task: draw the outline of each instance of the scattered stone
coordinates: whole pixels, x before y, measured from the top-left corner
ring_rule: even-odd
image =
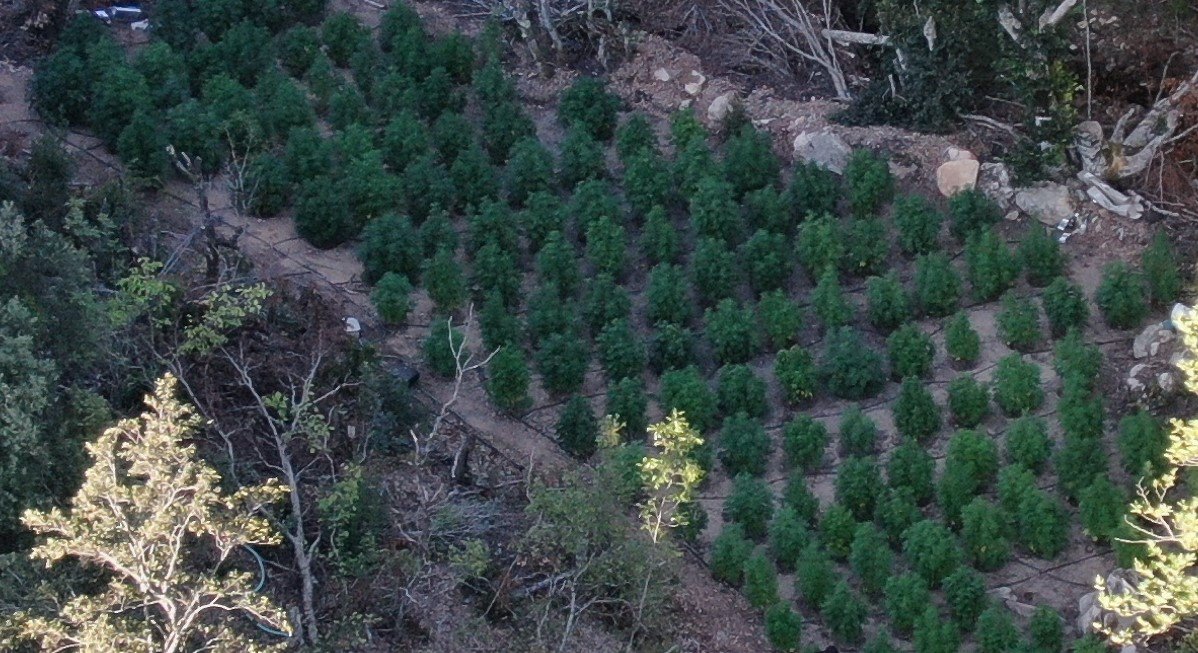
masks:
[[[1019,219],[1019,212],[1015,210],[1011,210],[1005,214],[1004,219],[1008,221],[1015,221]]]
[[[712,101],[707,110],[707,116],[710,123],[717,124],[721,124],[730,112],[736,99],[736,95],[735,91],[729,91],[719,96]]]
[[[1136,337],[1133,342],[1133,355],[1135,359],[1142,359],[1156,354],[1159,349],[1160,345],[1173,339],[1173,333],[1168,327],[1166,321],[1152,324],[1144,328]]]
[[[357,318],[350,316],[352,317],[345,317],[344,320],[346,333],[355,337],[359,336],[362,330],[360,322]]]
[[[685,84],[684,87],[685,92],[693,96],[698,95],[702,90],[706,81],[706,77],[696,70],[692,70],[690,75],[698,81],[696,81]]]
[[[1170,316],[1170,321],[1172,325],[1176,325],[1188,315],[1191,315],[1195,309],[1180,303],[1175,303],[1171,309]]]
[[[895,163],[893,160],[888,162],[888,168],[893,176],[899,179],[905,179],[909,177],[917,171],[916,166],[905,166]]]
[[[946,158],[948,161],[971,160],[977,160],[977,157],[971,152],[965,149],[954,147],[949,147],[946,152]]]
[[[670,73],[664,68],[659,68],[654,71],[653,76],[657,81],[666,82],[670,81],[671,77]]]
[[[793,144],[793,149],[795,156],[805,161],[816,164],[838,174],[842,174],[851,154],[851,148],[842,138],[835,134],[827,131],[819,132],[804,132],[795,137]]]
[[[1016,205],[1023,211],[1048,226],[1056,226],[1060,221],[1073,215],[1074,211],[1074,205],[1068,188],[1061,184],[1053,183],[1048,183],[1038,186],[1019,189],[1015,193],[1014,200]]]
[[[949,197],[958,192],[975,188],[980,170],[980,163],[974,159],[958,159],[949,161],[939,166],[936,174],[937,186],[942,196]]]
[[[1158,386],[1164,394],[1172,394],[1177,388],[1177,379],[1171,372],[1162,372],[1158,374],[1156,381]]]
[[[1010,201],[1014,193],[1011,183],[1010,173],[1005,164],[1001,162],[989,162],[981,165],[977,186],[987,196],[1003,205]]]

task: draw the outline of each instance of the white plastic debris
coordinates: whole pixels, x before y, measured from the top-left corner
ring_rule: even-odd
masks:
[[[354,317],[345,317],[344,321],[346,328],[346,333],[355,336],[359,336],[361,332],[361,325],[359,320]]]

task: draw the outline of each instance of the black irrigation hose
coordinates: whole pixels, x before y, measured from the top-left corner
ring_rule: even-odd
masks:
[[[264,560],[257,551],[247,544],[242,547],[251,554],[255,559],[258,566],[259,574],[259,581],[253,592],[261,592],[265,586],[267,577]],[[290,633],[284,632],[267,625],[255,618],[251,617],[251,619],[259,629],[268,634],[280,637],[289,638],[292,636]]]

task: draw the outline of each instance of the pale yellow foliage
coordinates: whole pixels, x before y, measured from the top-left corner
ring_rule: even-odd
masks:
[[[1180,420],[1174,418],[1165,458],[1169,469],[1155,479],[1142,482],[1129,509],[1129,521],[1143,536],[1135,541],[1144,544],[1147,553],[1133,565],[1137,580],[1132,591],[1117,594],[1107,588],[1101,578],[1096,580],[1101,606],[1121,618],[1125,625],[1105,626],[1101,629],[1113,644],[1140,642],[1170,630],[1181,622],[1198,614],[1198,579],[1193,568],[1198,555],[1198,499],[1190,496],[1191,488],[1176,489],[1179,474],[1198,466],[1198,419]],[[1198,392],[1198,317],[1191,311],[1176,325],[1191,356],[1178,364],[1184,374],[1186,388],[1193,393]]]
[[[57,614],[18,614],[17,620],[23,633],[49,650],[137,653],[198,651],[231,652],[281,650],[281,644],[261,645],[262,637],[247,635],[247,616],[280,630],[290,630],[285,613],[266,596],[254,591],[258,575],[236,570],[230,559],[246,544],[277,544],[280,538],[257,512],[263,505],[279,500],[286,492],[275,483],[243,488],[230,495],[222,492],[220,475],[199,457],[188,442],[198,422],[191,408],[175,399],[176,380],[169,375],[160,380],[141,417],[120,421],[87,447],[93,463],[68,510],[26,511],[24,524],[44,539],[30,554],[50,566],[69,558],[106,570],[111,577],[103,592],[72,596],[63,603]]]
[[[657,457],[645,457],[640,464],[640,470],[649,497],[641,507],[641,515],[645,528],[655,542],[659,541],[665,527],[676,528],[687,524],[686,515],[679,511],[679,507],[693,500],[695,490],[704,476],[703,468],[693,459],[692,452],[704,443],[700,434],[689,425],[683,413],[675,409],[663,422],[651,425],[648,429],[658,453]]]

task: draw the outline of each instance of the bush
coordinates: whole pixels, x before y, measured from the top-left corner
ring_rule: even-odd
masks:
[[[860,580],[862,589],[867,595],[876,596],[881,594],[887,581],[891,577],[894,565],[894,558],[885,535],[872,524],[867,522],[858,526],[853,542],[849,558],[851,568]]]
[[[875,395],[885,383],[886,373],[881,355],[864,344],[858,332],[847,327],[842,327],[829,333],[825,341],[825,349],[820,368],[821,377],[831,393],[838,398],[854,400],[861,400]]]
[[[1080,439],[1097,440],[1102,437],[1104,426],[1104,413],[1101,397],[1086,385],[1066,380],[1062,389],[1062,397],[1058,407],[1063,434],[1067,437],[1075,437]]]
[[[790,606],[783,602],[773,604],[766,612],[765,619],[766,637],[775,650],[786,652],[798,651],[803,630],[801,617]]]
[[[542,378],[542,383],[546,390],[554,394],[566,394],[576,392],[583,386],[588,360],[586,346],[575,334],[559,333],[550,336],[540,343],[540,347],[536,353],[536,362]]]
[[[919,255],[928,254],[939,249],[938,239],[943,217],[926,198],[918,195],[904,195],[895,202],[893,219],[898,231],[898,241],[900,249],[908,255]]]
[[[700,302],[706,306],[714,305],[720,301],[734,296],[736,287],[739,281],[736,257],[723,242],[709,238],[702,238],[697,241],[690,265],[690,271],[693,287]]]
[[[723,177],[729,181],[734,192],[733,199],[742,199],[746,193],[775,184],[778,180],[779,170],[778,157],[773,153],[772,140],[769,134],[758,131],[749,123],[737,130],[724,142]]]
[[[560,173],[559,177],[563,188],[571,189],[580,182],[590,179],[598,179],[606,176],[606,165],[603,148],[587,131],[575,125],[569,129],[561,144]]]
[[[1061,447],[1055,452],[1054,467],[1058,473],[1060,491],[1069,501],[1076,502],[1084,490],[1098,477],[1108,474],[1108,464],[1107,455],[1101,442],[1093,438],[1073,436],[1066,434]]]
[[[456,192],[455,207],[464,211],[471,211],[498,200],[500,195],[500,186],[496,169],[492,167],[486,155],[476,142],[471,142],[469,146],[458,155],[450,167],[449,173]]]
[[[957,432],[949,441],[945,464],[944,477],[958,476],[967,482],[966,489],[972,494],[984,489],[995,480],[999,466],[997,446],[994,440],[987,435],[976,431],[965,430]],[[963,507],[967,501],[962,503],[957,507]]]
[[[756,376],[752,368],[745,365],[729,365],[719,369],[717,395],[721,413],[726,416],[741,413],[756,418],[764,417],[768,409],[766,398],[766,383]]]
[[[773,496],[768,485],[765,481],[741,472],[733,480],[733,486],[724,505],[723,513],[725,521],[738,523],[743,527],[745,536],[753,540],[760,540],[766,536],[769,523],[773,513]]]
[[[1031,492],[1037,490],[1035,476],[1028,470],[1019,464],[1012,464],[1002,469],[999,473],[996,491],[999,505],[1014,524],[1021,503]]]
[[[966,243],[965,255],[968,277],[975,297],[981,301],[992,301],[1012,286],[1017,277],[1019,269],[1019,261],[1003,241],[995,229],[989,229],[971,235]]]
[[[518,346],[522,338],[523,330],[519,320],[508,309],[504,302],[501,294],[495,290],[486,291],[480,310],[479,317],[480,329],[485,347],[490,350],[505,346]]]
[[[885,159],[867,150],[859,149],[851,154],[844,170],[844,178],[848,193],[848,197],[855,216],[864,217],[876,215],[881,207],[893,197],[894,189],[894,180]]]
[[[456,192],[452,185],[452,181],[447,170],[430,154],[426,154],[405,168],[402,179],[403,188],[412,189],[422,189],[421,193],[407,193],[407,212],[417,222],[422,221],[437,210],[453,206],[455,202]]]
[[[1177,261],[1168,237],[1162,232],[1158,232],[1148,247],[1141,254],[1141,268],[1150,302],[1157,307],[1165,307],[1179,299],[1182,288],[1182,280]]]
[[[796,221],[785,193],[774,186],[770,186],[748,193],[745,197],[742,204],[745,220],[750,226],[786,236],[790,240],[794,233]]]
[[[942,581],[954,572],[960,564],[962,555],[953,533],[945,526],[937,522],[925,519],[909,528],[904,535],[903,551],[913,570],[917,573],[933,588],[938,587]]]
[[[962,428],[974,428],[989,414],[989,392],[987,388],[976,380],[970,375],[962,375],[951,381],[948,387],[948,404],[955,425]]]
[[[944,586],[945,600],[953,620],[960,630],[969,631],[973,629],[979,616],[989,604],[985,579],[975,571],[966,567],[962,567],[945,579]]]
[[[671,206],[675,200],[675,190],[668,165],[662,157],[655,152],[647,151],[634,156],[625,163],[623,186],[626,199],[633,210],[638,215],[645,216],[655,208]]]
[[[1026,272],[1028,281],[1033,287],[1044,287],[1064,273],[1065,259],[1058,242],[1043,227],[1033,226],[1025,235],[1019,247],[1019,258]]]
[[[1139,326],[1149,311],[1146,301],[1147,291],[1142,274],[1134,272],[1124,262],[1113,262],[1104,267],[1102,280],[1095,296],[1095,300],[1107,324],[1116,329],[1130,329]]]
[[[863,456],[871,455],[876,453],[878,433],[876,424],[862,411],[858,405],[854,404],[844,411],[841,418],[839,429],[839,438],[842,455]]]
[[[494,291],[498,293],[506,307],[513,307],[519,304],[521,291],[520,284],[520,274],[513,254],[504,250],[497,244],[492,242],[485,245],[475,253],[471,280],[472,284],[484,293]]]
[[[913,643],[914,653],[954,653],[960,649],[960,636],[954,624],[941,618],[935,606],[928,605],[919,615],[915,623],[913,637]]]
[[[1096,477],[1088,487],[1081,491],[1079,498],[1079,517],[1085,532],[1096,541],[1105,544],[1118,534],[1119,528],[1123,522],[1128,502],[1127,494],[1105,477]]]
[[[762,294],[757,306],[757,313],[762,328],[771,345],[780,349],[793,345],[798,341],[799,332],[802,327],[802,316],[798,305],[787,297],[783,290],[774,290]]]
[[[92,85],[92,73],[84,56],[72,48],[60,48],[48,57],[37,67],[31,86],[32,103],[48,123],[58,126],[81,125],[86,122],[90,106]]]
[[[654,323],[665,322],[684,326],[692,314],[692,304],[687,292],[687,284],[680,268],[676,266],[662,263],[651,269],[645,293],[647,302],[646,315],[649,322]]]
[[[606,414],[617,418],[624,425],[623,432],[627,439],[639,439],[643,437],[648,425],[646,416],[647,406],[647,401],[643,382],[638,378],[625,377],[609,384],[607,393],[606,406]]]
[[[536,346],[550,336],[556,334],[572,333],[574,311],[568,302],[563,301],[561,290],[550,284],[546,284],[537,289],[529,299],[526,320],[529,343]]]
[[[796,164],[786,193],[787,199],[793,210],[793,217],[799,220],[812,216],[835,213],[841,192],[840,184],[836,174],[815,163],[800,163]]]
[[[934,347],[931,337],[924,333],[913,323],[907,323],[890,335],[887,340],[891,372],[895,380],[910,377],[925,377],[931,373],[934,354]]]
[[[956,310],[960,296],[961,289],[959,276],[948,257],[939,252],[918,257],[916,263],[913,298],[915,302],[925,314],[935,317],[944,317]]]
[[[1102,351],[1095,345],[1086,344],[1080,330],[1073,329],[1054,347],[1054,367],[1063,384],[1092,389],[1101,370],[1102,362]]]
[[[878,497],[882,495],[884,487],[875,459],[867,458],[848,457],[842,460],[839,466],[835,484],[836,500],[850,511],[856,521],[866,521],[872,518]]]
[[[1043,403],[1044,397],[1041,385],[1040,368],[1034,363],[1025,360],[1018,354],[1011,354],[998,362],[993,382],[993,394],[996,404],[1009,416],[1016,417],[1035,410]]]
[[[912,525],[923,519],[923,514],[908,490],[904,489],[889,490],[880,498],[874,517],[874,523],[886,533],[892,547],[896,548],[901,546],[902,534]]]
[[[1062,506],[1043,491],[1031,488],[1024,496],[1019,505],[1016,525],[1024,547],[1032,554],[1044,559],[1053,559],[1068,545],[1068,515]]]
[[[528,393],[530,374],[521,351],[515,347],[504,347],[495,353],[488,365],[487,391],[493,402],[502,410],[511,414],[518,414],[527,410],[532,403]]]
[[[785,237],[779,234],[759,229],[738,249],[751,287],[758,296],[768,291],[773,291],[784,287],[791,275],[790,248]]]
[[[845,326],[851,322],[853,317],[853,311],[842,291],[836,270],[830,267],[824,271],[811,295],[812,310],[819,318],[826,329],[830,330]]]
[[[596,346],[601,364],[609,380],[614,381],[627,377],[639,377],[645,367],[645,354],[643,346],[627,319],[620,319],[609,322],[601,331],[596,339]]]
[[[792,471],[789,476],[783,492],[782,500],[785,505],[795,510],[797,516],[807,525],[815,524],[819,509],[819,501],[807,486],[805,477],[801,471]]]
[[[153,102],[149,88],[143,76],[130,66],[122,62],[106,70],[99,71],[99,76],[93,84],[94,91],[89,112],[89,124],[96,135],[110,145],[116,145],[121,134],[140,112],[152,116]]]
[[[586,230],[586,250],[587,256],[598,273],[606,273],[618,279],[623,275],[626,258],[626,235],[623,227],[606,216],[590,223]]]
[[[892,576],[887,582],[884,589],[884,605],[892,628],[900,634],[907,635],[912,632],[918,617],[927,606],[931,605],[931,597],[927,583],[922,577],[912,572]]]
[[[1006,517],[997,507],[981,497],[976,497],[961,510],[961,537],[966,556],[977,569],[988,572],[998,570],[1009,561],[1011,552],[1007,534],[1008,529]]]
[[[411,295],[413,288],[406,276],[387,271],[377,283],[371,294],[371,299],[382,321],[389,325],[396,325],[404,323],[413,306]]]
[[[362,232],[362,241],[358,250],[359,259],[363,265],[363,279],[369,283],[376,283],[389,272],[403,275],[410,281],[418,281],[423,256],[416,232],[409,219],[392,213],[388,213],[368,223]]]
[[[369,125],[374,121],[365,100],[355,86],[347,86],[340,87],[329,99],[328,118],[330,126],[335,130],[341,131],[353,124]],[[293,126],[304,126],[303,123]],[[279,101],[275,98],[271,99],[275,102]],[[271,131],[281,131],[272,128]],[[283,125],[289,127],[293,125]]]
[[[805,548],[811,543],[812,539],[807,524],[794,508],[784,502],[774,513],[774,517],[769,526],[768,539],[769,548],[775,562],[782,571],[787,572],[793,571],[800,556]]]
[[[640,241],[641,249],[651,264],[675,263],[680,259],[681,249],[678,237],[678,232],[667,216],[665,209],[660,206],[654,206],[647,214]]]
[[[833,589],[821,607],[821,614],[825,624],[833,638],[842,644],[851,645],[859,643],[863,636],[863,626],[868,614],[868,608],[845,581],[841,581]]]
[[[831,556],[837,560],[846,561],[851,551],[851,545],[858,524],[850,510],[839,504],[834,504],[825,511],[819,525],[822,542]]]
[[[692,366],[667,372],[661,376],[661,409],[668,414],[674,408],[685,414],[690,425],[701,433],[711,431],[716,425],[716,399],[696,367]]]
[[[867,313],[870,324],[881,331],[886,332],[892,331],[910,319],[911,311],[907,295],[896,273],[892,271],[884,276],[869,278],[866,283]]]
[[[689,197],[696,193],[699,183],[707,177],[712,175],[717,165],[711,150],[705,141],[694,141],[676,151],[672,172],[678,196]]]
[[[569,212],[575,216],[576,222],[580,230],[585,233],[593,223],[605,218],[616,224],[624,224],[624,214],[614,190],[610,184],[603,180],[589,180],[579,184],[572,195],[568,208]]]
[[[1019,465],[1036,474],[1042,471],[1051,454],[1051,442],[1048,437],[1046,424],[1042,419],[1030,416],[1024,416],[1012,422],[1008,430],[1006,440],[1006,458],[1012,464]]]
[[[295,224],[297,233],[309,243],[320,249],[330,249],[342,244],[358,234],[360,227],[352,215],[343,193],[342,186],[325,175],[305,181],[299,190],[295,205]]]
[[[607,324],[614,320],[627,319],[631,312],[631,302],[625,289],[617,284],[610,275],[600,274],[589,279],[584,293],[582,311],[582,317],[590,332],[597,333]]]
[[[330,58],[340,67],[344,67],[348,65],[351,55],[369,42],[371,38],[370,31],[353,15],[343,12],[336,12],[326,18],[322,26],[321,39]]]
[[[1011,291],[1003,295],[1001,308],[996,318],[999,336],[1006,345],[1018,351],[1025,352],[1032,350],[1040,341],[1040,322],[1037,307],[1031,299],[1017,296]]]
[[[1119,426],[1118,445],[1123,467],[1133,478],[1142,476],[1153,477],[1165,470],[1167,465],[1165,455],[1168,444],[1168,434],[1157,419],[1145,410],[1141,409],[1121,419]]]
[[[928,503],[934,497],[934,481],[935,461],[927,451],[917,443],[909,439],[894,450],[887,465],[887,475],[889,486],[896,491],[906,491],[914,501],[921,505]]]
[[[547,242],[549,236],[555,232],[564,232],[566,225],[566,217],[561,201],[558,196],[546,191],[540,191],[530,194],[525,203],[525,207],[517,215],[517,219],[528,241],[528,248],[530,252],[539,252]]]
[[[880,274],[887,269],[890,256],[889,237],[882,222],[876,219],[854,219],[847,222],[844,230],[845,256],[841,261],[840,266],[845,273],[856,276],[864,276]]]
[[[426,263],[423,275],[423,283],[438,312],[448,313],[458,309],[463,305],[467,297],[467,291],[465,279],[451,249],[439,249]]]
[[[536,126],[519,101],[505,100],[489,106],[483,113],[481,127],[483,144],[491,158],[493,164],[500,165],[511,158],[520,142],[536,138]]]
[[[761,424],[741,412],[730,417],[725,421],[720,439],[719,458],[729,476],[745,475],[760,476],[765,473],[771,447],[771,441]]]
[[[1037,607],[1033,613],[1028,625],[1029,641],[1032,653],[1060,653],[1063,647],[1064,632],[1062,619],[1059,613],[1051,607],[1041,605]]]
[[[746,561],[744,569],[744,593],[750,605],[760,611],[779,603],[777,580],[777,572],[771,561],[762,553],[756,553]]]
[[[783,448],[788,466],[804,470],[811,470],[817,468],[823,463],[824,455],[829,439],[827,431],[823,424],[805,415],[799,415],[786,425],[783,432]]]
[[[139,110],[120,133],[116,141],[116,150],[130,173],[136,178],[157,186],[169,169],[170,163],[166,150],[168,144],[162,131],[159,127],[160,118],[144,110]]]
[[[946,351],[953,360],[971,364],[975,362],[980,354],[980,337],[971,325],[968,314],[962,311],[957,313],[948,323],[945,330]]]
[[[451,328],[449,320],[435,317],[423,345],[424,361],[437,376],[444,378],[453,378],[457,370],[458,359],[453,352],[458,351],[462,356],[466,354],[464,333],[455,328]]]
[[[742,236],[742,225],[739,210],[734,198],[732,186],[719,177],[708,175],[698,181],[695,191],[690,197],[689,210],[692,224],[695,232],[699,237],[719,240],[730,247],[739,242]]]
[[[616,130],[615,136],[617,152],[621,160],[625,162],[637,155],[645,153],[656,153],[658,149],[658,142],[656,134],[648,118],[644,113],[636,112],[629,116],[627,120]]]
[[[649,362],[654,371],[660,374],[667,370],[684,368],[693,363],[694,335],[690,330],[676,324],[662,322],[656,325],[650,337],[649,350]]]
[[[279,157],[271,155],[259,155],[253,159],[247,171],[246,186],[254,190],[248,198],[248,211],[253,215],[263,218],[274,217],[285,208],[289,198],[291,189],[285,165]]]
[[[812,544],[805,549],[799,559],[796,568],[796,577],[795,586],[797,595],[811,608],[818,609],[825,601],[831,592],[839,575],[828,556],[818,545]]]
[[[606,142],[613,137],[621,104],[618,97],[608,92],[605,83],[601,80],[589,77],[580,77],[562,94],[558,108],[558,118],[563,126],[580,128],[597,140]]]
[[[534,136],[527,136],[515,142],[511,149],[504,175],[505,181],[504,185],[508,193],[509,199],[514,206],[524,206],[530,195],[539,191],[548,191],[552,189],[554,176],[553,156]]]
[[[732,299],[725,299],[714,309],[709,309],[705,315],[706,328],[705,332],[717,360],[725,364],[745,362],[753,357],[759,348],[759,344],[750,309],[738,307]]]
[[[810,354],[800,347],[796,346],[778,352],[774,367],[774,373],[782,388],[784,398],[788,403],[796,404],[812,397],[816,389],[817,379],[817,372],[814,361]]]
[[[725,525],[723,530],[712,543],[711,567],[713,576],[718,580],[738,588],[743,583],[745,564],[753,553],[754,544],[746,538],[743,527],[739,524],[731,523]]]
[[[955,193],[949,201],[949,211],[951,219],[951,229],[954,236],[961,242],[966,242],[970,236],[983,231],[998,223],[1002,217],[1001,208],[981,191],[976,189],[971,189]]]
[[[567,402],[555,427],[555,431],[559,444],[571,455],[581,460],[589,459],[596,451],[599,432],[598,422],[588,402],[584,397],[575,395]]]
[[[977,621],[976,638],[977,650],[981,653],[1005,653],[1016,650],[1019,640],[1018,630],[1013,622],[1009,611],[1001,603],[995,602],[982,612]]]
[[[1060,337],[1071,329],[1084,327],[1088,321],[1089,315],[1089,307],[1082,290],[1079,286],[1071,283],[1063,276],[1058,276],[1043,291],[1041,298],[1049,325],[1051,334],[1055,337]]]
[[[811,278],[818,279],[830,268],[837,269],[847,253],[840,224],[834,217],[828,214],[823,214],[816,217],[809,218],[799,226],[796,241],[796,250],[799,262]]]
[[[901,385],[899,395],[893,407],[894,420],[896,428],[903,437],[910,438],[918,442],[925,442],[939,431],[941,424],[941,413],[932,396],[916,377],[907,377]]]

